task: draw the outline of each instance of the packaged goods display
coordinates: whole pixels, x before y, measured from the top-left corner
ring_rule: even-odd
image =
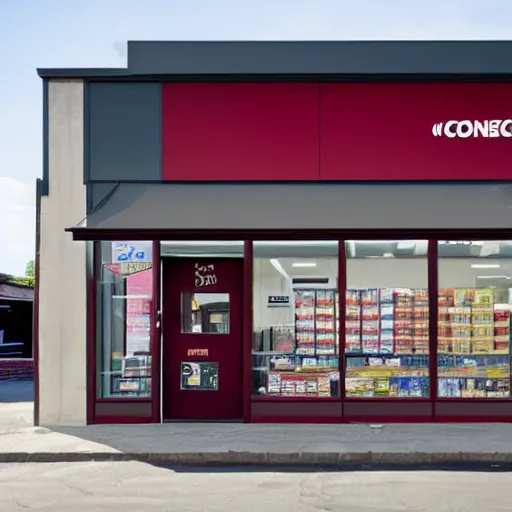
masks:
[[[305,355],[332,355],[337,354],[336,301],[336,294],[334,290],[297,290],[295,293],[295,320],[296,354]]]
[[[271,327],[270,330],[273,334],[268,343],[258,343],[257,348],[270,348],[270,350],[253,350],[252,390],[255,395],[320,397],[339,396],[339,362],[338,357],[339,347],[337,323],[338,300],[335,290],[296,290],[294,297],[294,310],[295,322],[293,326],[293,340],[289,329]]]
[[[346,340],[345,344],[346,364],[346,396],[351,397],[429,397],[429,376],[428,293],[426,289],[390,288],[381,289],[348,289],[346,296]]]
[[[438,300],[438,396],[443,397],[488,398],[501,398],[510,396],[510,309],[508,305],[497,304],[495,298],[495,289],[458,288],[440,289]]]
[[[350,289],[346,291],[345,344],[345,380],[346,398],[380,398],[392,397],[428,398],[430,385],[429,322],[428,293],[426,289],[400,288],[374,288],[370,289]],[[497,291],[492,288],[441,288],[438,295],[438,351],[436,355],[438,374],[437,390],[439,398],[508,398],[510,394],[510,304],[497,302]],[[339,345],[337,327],[339,312],[338,298],[334,290],[296,290],[295,295],[295,321],[293,325],[270,328],[273,334],[270,342],[265,344],[270,350],[253,350],[253,392],[259,395],[309,397],[339,396]]]
[[[391,354],[428,354],[429,341],[428,328],[428,294],[426,289],[386,288],[384,289],[347,290],[346,301],[346,353],[355,354],[377,354],[382,355]]]

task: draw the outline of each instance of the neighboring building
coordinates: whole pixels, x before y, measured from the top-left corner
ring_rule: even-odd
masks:
[[[510,42],[129,42],[127,69],[43,69],[44,172],[40,184],[38,257],[36,261],[36,422],[46,425],[184,420],[237,420],[260,422],[510,421],[510,315],[512,271],[512,174],[509,161],[512,131]]]
[[[0,359],[32,359],[32,332],[33,302],[34,294],[33,287],[17,283],[7,276],[0,274]]]
[[[33,379],[33,307],[34,291],[32,286],[21,284],[15,279],[5,274],[0,274],[0,386],[3,379]]]

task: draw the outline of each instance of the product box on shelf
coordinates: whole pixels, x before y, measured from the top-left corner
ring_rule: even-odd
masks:
[[[336,329],[335,300],[335,294],[334,290],[316,290],[315,318],[316,355],[330,355],[337,353],[336,340]]]
[[[347,290],[346,295],[346,330],[345,334],[346,338],[346,347],[345,349],[347,353],[357,353],[361,352],[361,299],[359,290]]]
[[[361,331],[362,353],[375,354],[379,352],[379,320],[378,297],[378,289],[365,289],[360,291],[361,295]]]

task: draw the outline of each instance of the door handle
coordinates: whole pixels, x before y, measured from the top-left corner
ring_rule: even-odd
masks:
[[[161,324],[161,311],[159,310],[156,311],[155,320],[155,325],[157,329],[159,329]]]

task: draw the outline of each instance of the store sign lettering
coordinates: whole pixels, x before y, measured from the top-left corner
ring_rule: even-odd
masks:
[[[201,265],[197,263],[195,265],[195,287],[197,288],[209,286],[217,284],[217,278],[215,274],[214,265]]]
[[[439,137],[444,136],[450,138],[480,138],[497,138],[499,137],[512,138],[512,119],[505,120],[490,120],[478,121],[464,120],[460,121],[452,120],[434,124],[432,128],[432,132],[435,137]]]
[[[192,357],[203,356],[207,357],[209,353],[209,350],[207,349],[188,349],[187,354],[188,357]]]
[[[112,242],[112,262],[152,262],[152,244],[147,242]]]

